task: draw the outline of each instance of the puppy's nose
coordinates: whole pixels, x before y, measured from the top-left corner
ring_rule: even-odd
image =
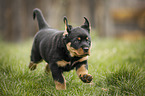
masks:
[[[83,48],[84,52],[88,52],[89,48],[87,47],[85,47]]]

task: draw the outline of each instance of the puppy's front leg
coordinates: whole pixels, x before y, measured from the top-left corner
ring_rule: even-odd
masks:
[[[56,89],[59,90],[65,90],[66,88],[66,82],[61,70],[60,70],[56,64],[51,65],[50,67],[54,81]]]
[[[90,83],[92,81],[93,77],[89,74],[88,73],[88,69],[87,60],[85,63],[80,65],[78,63],[78,66],[76,66],[76,72],[80,79],[85,83]]]

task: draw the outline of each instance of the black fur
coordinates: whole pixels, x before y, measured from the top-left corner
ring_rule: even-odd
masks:
[[[33,44],[31,52],[31,62],[37,63],[42,60],[44,60],[48,63],[52,73],[53,79],[61,83],[64,83],[64,79],[62,75],[63,72],[65,71],[69,71],[75,68],[76,68],[76,71],[82,64],[86,65],[86,69],[88,69],[87,60],[79,61],[77,61],[89,54],[85,54],[73,56],[70,55],[70,50],[68,50],[66,45],[69,43],[71,43],[71,47],[77,50],[81,47],[83,51],[81,52],[87,51],[89,51],[85,49],[87,48],[89,49],[91,45],[91,42],[89,24],[88,20],[84,17],[85,21],[84,25],[83,25],[80,27],[73,28],[71,25],[69,25],[66,17],[64,17],[64,22],[66,26],[66,28],[67,34],[63,34],[66,32],[50,28],[46,22],[40,10],[38,9],[34,9],[33,13],[33,17],[34,19],[37,17],[39,28],[39,32],[35,35]],[[67,62],[71,62],[63,66],[59,66],[56,61],[60,61],[63,60]],[[81,37],[81,40],[78,40],[78,38],[80,39]]]

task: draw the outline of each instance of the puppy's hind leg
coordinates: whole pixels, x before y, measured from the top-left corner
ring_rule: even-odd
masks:
[[[37,68],[37,64],[42,61],[42,59],[39,61],[35,62],[31,60],[31,62],[29,64],[29,68],[31,71],[36,69]]]
[[[46,63],[45,72],[46,74],[50,73],[50,68],[48,63]]]
[[[31,61],[29,65],[29,69],[31,70],[35,70],[37,66],[37,64]]]
[[[35,50],[37,49],[32,48],[31,55],[31,61],[29,65],[29,69],[31,70],[35,70],[37,66],[38,63],[42,61],[42,57],[40,56],[39,51]]]

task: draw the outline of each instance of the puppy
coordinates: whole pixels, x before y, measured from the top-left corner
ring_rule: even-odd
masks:
[[[29,65],[30,70],[32,70],[36,69],[37,65],[40,61],[45,60],[47,63],[46,68],[46,72],[50,72],[48,71],[51,70],[52,76],[57,90],[65,90],[66,88],[66,82],[62,72],[69,71],[75,68],[78,76],[84,83],[90,83],[92,80],[93,79],[91,75],[89,74],[88,73],[88,65],[87,63],[88,55],[90,55],[91,38],[90,37],[90,26],[89,22],[86,17],[84,17],[85,21],[84,24],[79,27],[77,27],[73,28],[72,26],[68,24],[68,21],[66,17],[64,17],[65,29],[64,31],[60,31],[49,27],[44,18],[42,14],[40,9],[36,8],[33,12],[33,18],[34,20],[37,16],[38,26],[39,24],[39,30],[36,35],[35,34],[34,41],[32,46],[31,55],[31,61]]]

